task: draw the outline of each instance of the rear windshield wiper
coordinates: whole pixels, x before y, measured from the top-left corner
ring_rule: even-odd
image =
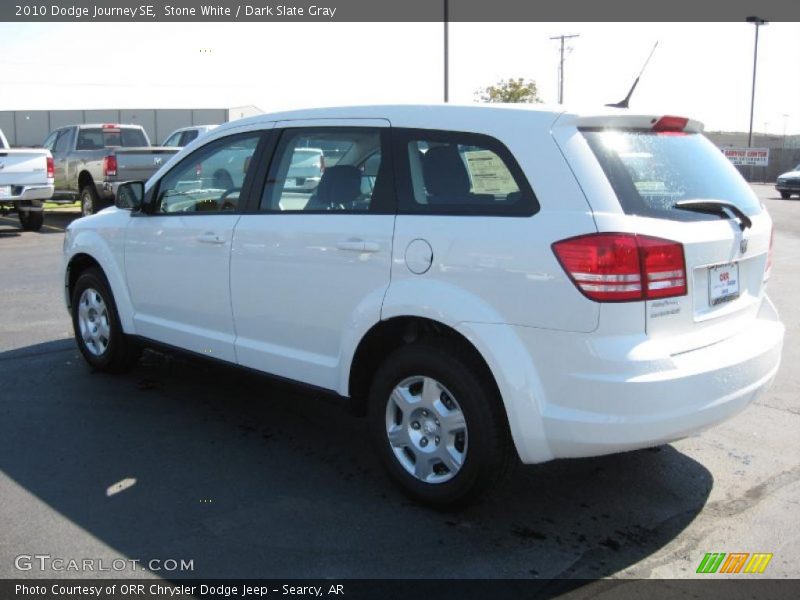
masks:
[[[714,200],[683,200],[674,204],[674,208],[678,209],[723,216],[729,218],[736,218],[739,222],[739,226],[742,231],[752,226],[752,221],[739,207],[732,203],[724,201]]]

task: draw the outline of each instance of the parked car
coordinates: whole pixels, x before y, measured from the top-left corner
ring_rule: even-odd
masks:
[[[318,184],[325,168],[325,161],[322,150],[318,148],[299,147],[294,150],[289,168],[287,173],[284,188],[306,191],[312,191]]]
[[[797,165],[794,169],[778,176],[776,183],[776,189],[780,194],[782,199],[789,199],[794,194],[800,195],[800,165]]]
[[[43,223],[43,201],[48,199],[53,195],[54,167],[53,158],[48,150],[36,148],[11,149],[2,131],[0,129],[0,212],[5,215],[13,211],[17,212],[22,228],[26,230],[38,231]]]
[[[101,124],[83,124],[59,128],[50,133],[43,145],[51,152],[54,160],[55,188],[54,198],[58,200],[80,200],[82,214],[86,216],[114,203],[116,189],[120,183],[129,180],[145,180],[164,164],[171,155],[179,152],[178,148],[152,147],[144,129],[137,125]]]
[[[216,128],[219,125],[213,124],[208,125],[202,125],[180,128],[170,133],[162,144],[165,147],[184,147],[202,135]]]
[[[696,433],[741,411],[767,388],[780,364],[784,328],[765,290],[772,265],[770,216],[738,172],[701,133],[702,124],[685,118],[606,109],[589,114],[539,107],[444,106],[323,109],[257,116],[218,127],[199,145],[174,157],[146,183],[130,182],[120,186],[119,209],[69,224],[64,245],[66,298],[81,353],[96,370],[119,371],[132,367],[143,345],[167,346],[306,384],[345,398],[366,416],[375,447],[393,480],[419,501],[438,506],[465,502],[496,483],[516,454],[525,463],[607,454],[658,445]],[[297,154],[336,137],[340,154],[336,166],[327,166],[312,194],[300,195],[284,184]],[[227,189],[198,181],[196,173],[246,151],[244,183]]]

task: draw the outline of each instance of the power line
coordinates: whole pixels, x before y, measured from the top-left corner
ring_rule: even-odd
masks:
[[[568,39],[580,37],[580,34],[571,34],[567,35],[563,34],[562,35],[550,37],[551,40],[560,40],[560,59],[558,72],[559,74],[559,88],[558,103],[563,105],[564,72],[564,64],[565,44],[565,40]]]

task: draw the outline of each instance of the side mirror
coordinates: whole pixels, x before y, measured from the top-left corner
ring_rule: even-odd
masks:
[[[144,197],[144,182],[140,181],[123,182],[117,189],[115,200],[115,204],[118,208],[129,209],[135,211],[141,209]]]

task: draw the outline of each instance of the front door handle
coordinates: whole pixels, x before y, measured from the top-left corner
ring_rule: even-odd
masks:
[[[225,239],[221,236],[213,232],[206,232],[197,237],[198,241],[202,243],[215,244],[225,244]]]
[[[377,242],[367,241],[359,239],[350,239],[348,240],[343,240],[336,243],[336,248],[340,250],[347,251],[361,252],[374,253],[380,251],[380,246]]]

